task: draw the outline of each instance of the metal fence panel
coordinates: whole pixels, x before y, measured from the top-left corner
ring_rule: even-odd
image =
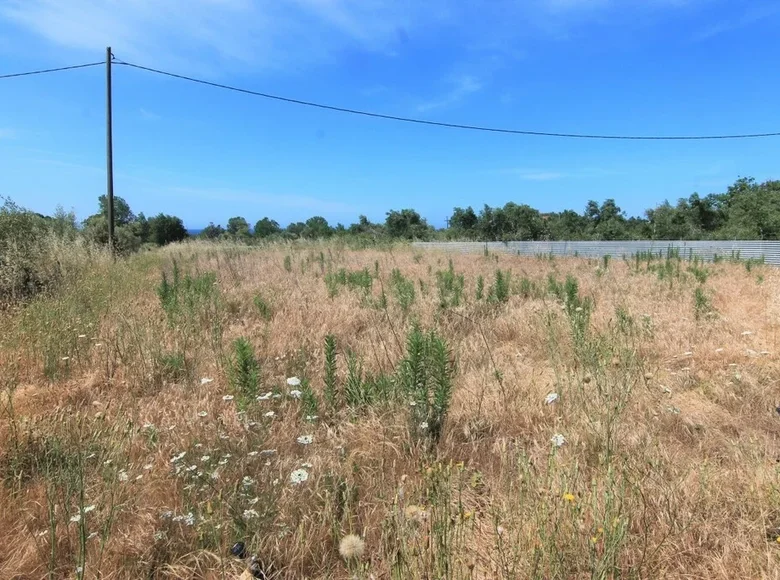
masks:
[[[650,253],[665,256],[670,249],[679,251],[680,257],[687,258],[696,256],[710,262],[717,256],[727,258],[737,257],[741,259],[763,259],[767,264],[780,265],[780,241],[668,241],[648,240],[646,241],[539,241],[523,242],[519,241],[503,242],[414,242],[413,247],[424,249],[463,253],[477,253],[486,251],[507,253],[518,255],[544,255],[598,257],[609,255],[615,258],[629,258],[638,253]]]

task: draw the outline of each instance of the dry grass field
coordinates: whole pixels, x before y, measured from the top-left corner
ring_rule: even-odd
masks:
[[[598,260],[425,253],[401,246],[380,250],[352,250],[332,244],[250,248],[189,243],[111,263],[94,257],[87,268],[66,280],[60,291],[3,314],[0,341],[0,579],[102,578],[106,579],[363,578],[383,579],[780,578],[780,440],[778,339],[780,272],[764,265],[727,262],[702,264],[675,257]]]

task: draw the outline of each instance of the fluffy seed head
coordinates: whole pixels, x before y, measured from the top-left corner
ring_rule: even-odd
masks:
[[[343,537],[339,546],[339,553],[345,560],[358,559],[362,556],[365,548],[365,543],[359,536],[352,534]]]

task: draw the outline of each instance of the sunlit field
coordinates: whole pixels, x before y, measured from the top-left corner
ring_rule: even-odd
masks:
[[[0,340],[0,579],[286,578],[501,579],[602,578],[780,578],[780,400],[777,349],[780,279],[776,268],[728,259],[710,265],[672,255],[598,259],[438,254],[403,246],[355,251],[335,244],[281,245],[262,248],[196,243],[173,246],[115,262],[98,255],[54,292],[3,312]]]

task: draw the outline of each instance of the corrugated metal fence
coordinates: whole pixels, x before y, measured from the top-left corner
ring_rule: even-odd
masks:
[[[412,246],[422,249],[429,249],[463,253],[475,253],[484,252],[486,248],[490,252],[500,252],[521,255],[546,255],[596,257],[608,255],[615,258],[629,258],[636,254],[652,253],[658,255],[665,256],[670,249],[679,251],[679,255],[684,258],[697,256],[711,262],[716,256],[725,258],[756,259],[763,259],[767,264],[780,265],[780,241],[649,241],[584,241],[480,242],[414,242]]]

